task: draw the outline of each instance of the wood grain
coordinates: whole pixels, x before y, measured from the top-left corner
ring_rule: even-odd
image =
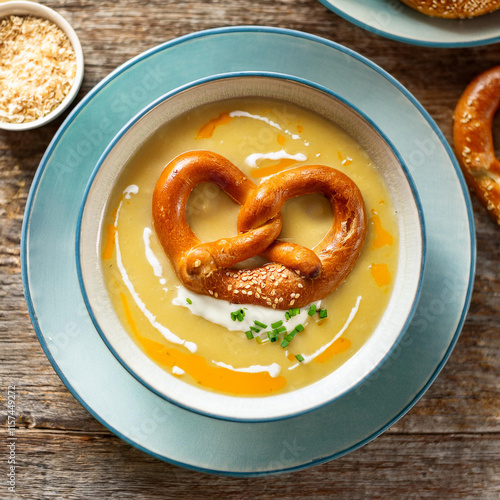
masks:
[[[500,497],[500,399],[499,395],[500,323],[500,229],[487,216],[484,209],[473,199],[477,238],[477,271],[471,305],[460,339],[442,373],[416,406],[387,432],[363,448],[337,460],[303,471],[274,477],[247,479],[211,476],[161,462],[122,442],[86,412],[63,385],[42,351],[32,327],[24,299],[20,268],[20,238],[23,214],[33,176],[43,154],[64,117],[36,131],[19,134],[0,132],[0,438],[7,434],[6,389],[9,384],[17,387],[18,476],[14,498],[190,498],[263,498],[335,498],[364,499],[368,498],[493,499]],[[368,33],[332,13],[315,0],[277,0],[141,1],[64,0],[43,2],[59,11],[71,22],[82,41],[86,63],[85,78],[78,100],[111,71],[140,52],[176,37],[207,28],[240,25],[267,25],[300,30],[327,38],[360,52],[394,75],[425,106],[451,144],[453,108],[466,84],[479,72],[499,63],[499,45],[462,49],[436,49],[405,45]],[[2,444],[0,455],[0,498],[9,498],[5,487],[6,461]],[[500,119],[495,120],[496,152],[500,147]]]

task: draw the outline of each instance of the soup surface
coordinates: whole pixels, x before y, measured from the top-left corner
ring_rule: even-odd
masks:
[[[108,203],[102,231],[101,245],[103,273],[114,309],[127,331],[142,350],[166,371],[188,383],[213,391],[242,396],[259,396],[295,390],[323,378],[351,358],[363,345],[377,325],[390,298],[398,262],[397,216],[381,176],[367,154],[356,141],[331,122],[302,108],[278,101],[258,99],[239,99],[210,104],[185,114],[165,124],[130,159]],[[152,223],[151,202],[156,181],[167,163],[183,152],[199,149],[213,151],[226,157],[256,183],[277,172],[302,165],[322,164],[341,170],[357,184],[364,198],[368,223],[367,236],[360,256],[352,272],[334,293],[310,307],[283,311],[257,306],[237,305],[192,293],[182,286],[156,237]],[[235,235],[239,206],[213,184],[205,183],[196,187],[189,199],[186,216],[200,240],[209,241]],[[334,215],[328,201],[318,193],[287,200],[282,210],[283,228],[280,237],[311,248],[321,241],[331,225]],[[258,257],[245,265],[259,265]]]

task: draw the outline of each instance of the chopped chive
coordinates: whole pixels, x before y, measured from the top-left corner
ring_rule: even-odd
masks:
[[[240,309],[236,311],[230,313],[231,317],[232,320],[235,321],[237,320],[241,322],[243,319],[245,315],[245,313],[243,309]]]
[[[274,331],[278,332],[276,333],[278,334],[286,331],[286,327],[285,326],[281,326],[277,328]]]
[[[290,314],[287,310],[287,312],[285,312],[285,319],[288,321],[290,318]]]
[[[322,318],[326,318],[327,316],[327,310],[325,309],[320,309],[319,312],[319,317]]]
[[[273,333],[275,332],[270,332],[268,331],[267,333],[268,337],[271,342],[275,342],[277,339],[277,335]]]
[[[280,320],[276,322],[271,324],[271,327],[274,329],[279,327],[284,323],[282,322],[284,321]]]
[[[254,337],[252,331],[246,331],[245,333],[248,339],[253,339]]]
[[[294,357],[300,362],[303,362],[304,361],[304,357],[300,354],[298,354]]]
[[[267,328],[267,325],[259,321],[255,320],[254,323],[257,326],[263,328]]]
[[[289,340],[288,342],[285,338],[281,343],[282,344],[280,344],[282,348],[286,348],[288,346],[289,342]]]
[[[262,344],[263,342],[262,338],[260,336],[256,336],[258,337],[255,337],[255,341],[256,340],[258,344]]]
[[[304,330],[304,326],[302,324],[298,324],[295,328],[298,332],[300,332]]]
[[[293,331],[289,334],[284,337],[284,339],[287,343],[287,344],[293,339],[294,335],[293,333],[295,330]]]
[[[293,309],[295,312],[294,316],[295,315],[300,314],[300,308],[295,308]]]
[[[311,304],[310,308],[308,312],[308,313],[309,316],[313,316],[316,312],[317,307],[316,306],[315,304]]]
[[[190,298],[186,298],[186,302],[191,305],[192,304],[192,300]]]
[[[296,309],[289,309],[288,314],[289,312],[290,317],[292,317],[296,315],[297,314]]]
[[[255,327],[256,326],[250,326],[250,328],[249,326],[250,330],[256,333],[259,333],[260,331],[260,329]]]

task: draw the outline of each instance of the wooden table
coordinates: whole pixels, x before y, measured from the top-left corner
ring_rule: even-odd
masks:
[[[48,144],[64,118],[37,130],[23,133],[0,132],[0,274],[1,313],[0,318],[0,394],[1,436],[7,436],[7,386],[16,385],[17,445],[16,498],[204,498],[414,498],[447,499],[470,498],[493,499],[500,497],[500,408],[498,387],[500,334],[500,229],[487,216],[484,209],[473,199],[477,236],[477,272],[471,306],[460,338],[452,356],[434,384],[408,414],[376,440],[343,458],[293,474],[253,479],[219,477],[182,469],[151,457],[120,440],[95,420],[69,393],[43,353],[33,329],[24,300],[20,266],[20,236],[24,209],[33,176]],[[363,54],[394,75],[423,104],[451,142],[453,108],[466,84],[478,73],[500,63],[499,45],[462,49],[435,49],[406,45],[368,33],[332,13],[315,0],[247,0],[129,1],[64,0],[43,2],[59,11],[72,23],[82,42],[86,63],[85,78],[78,100],[117,66],[150,47],[197,30],[230,25],[257,24],[296,29],[331,39]],[[8,450],[3,437],[0,461],[0,498],[10,498],[6,486]],[[497,147],[500,147],[500,119],[495,124]]]

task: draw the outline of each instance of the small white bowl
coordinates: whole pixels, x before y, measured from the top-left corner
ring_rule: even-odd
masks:
[[[151,104],[128,123],[111,142],[98,163],[87,187],[77,228],[77,266],[83,294],[92,319],[103,339],[122,365],[148,388],[172,402],[196,412],[218,418],[239,421],[261,421],[283,419],[315,409],[344,395],[377,370],[395,347],[407,327],[416,307],[422,278],[425,249],[424,227],[418,197],[409,173],[398,154],[376,126],[360,111],[340,97],[315,84],[291,76],[272,73],[233,73],[211,77],[175,90]],[[103,275],[99,248],[103,219],[110,195],[128,160],[159,127],[183,113],[209,102],[217,102],[224,99],[250,96],[276,99],[302,106],[331,120],[356,139],[376,163],[389,191],[398,214],[399,248],[399,264],[390,301],[380,321],[371,336],[355,355],[337,370],[319,381],[298,390],[273,396],[249,398],[218,394],[189,385],[166,372],[143,353],[125,330],[112,306]]]
[[[35,17],[46,19],[56,25],[65,33],[73,47],[75,53],[77,68],[75,78],[72,87],[61,103],[51,112],[38,119],[23,123],[11,123],[0,121],[0,129],[15,131],[22,131],[34,129],[44,125],[52,121],[64,112],[75,98],[81,86],[84,74],[84,60],[82,48],[78,36],[65,18],[49,7],[30,1],[9,1],[4,3],[0,3],[0,19],[13,15],[24,16],[29,15]]]

